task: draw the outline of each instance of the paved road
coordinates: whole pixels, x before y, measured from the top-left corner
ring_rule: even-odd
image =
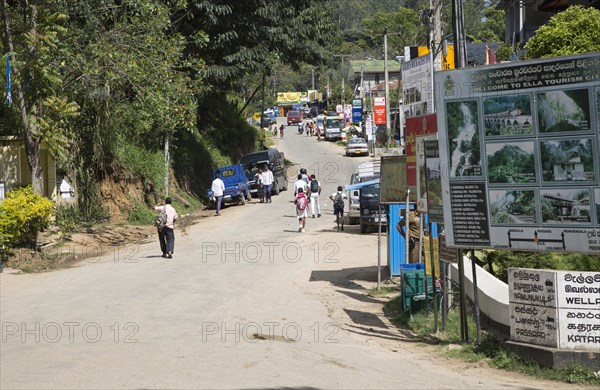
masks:
[[[2,338],[0,346],[0,388],[298,388],[517,388],[521,386],[500,377],[470,376],[439,365],[432,365],[411,352],[414,346],[406,345],[394,352],[339,328],[330,318],[324,304],[309,293],[318,271],[334,272],[349,266],[373,266],[376,235],[360,235],[354,227],[343,233],[335,233],[330,201],[323,201],[323,218],[308,220],[306,233],[298,233],[290,191],[273,198],[273,204],[252,203],[225,209],[220,217],[206,218],[190,228],[187,235],[177,232],[175,257],[170,260],[161,258],[157,243],[134,246],[109,253],[109,259],[75,268],[38,275],[2,275],[0,281],[0,310],[2,325]],[[346,183],[352,171],[364,158],[345,158],[339,146],[298,135],[294,127],[290,127],[276,146],[286,153],[286,157],[313,172],[323,181],[324,195],[333,192],[338,185]]]

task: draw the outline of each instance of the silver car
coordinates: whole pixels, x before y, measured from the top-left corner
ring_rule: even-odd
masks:
[[[348,141],[346,147],[346,156],[361,155],[369,155],[368,145],[365,139],[361,138],[353,138]]]

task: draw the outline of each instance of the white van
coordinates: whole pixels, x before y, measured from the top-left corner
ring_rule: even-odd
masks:
[[[366,181],[374,180],[380,178],[380,160],[371,160],[360,163],[356,171],[352,174],[350,184],[354,184]],[[360,213],[359,190],[351,190],[348,198],[349,200],[348,214],[349,218],[349,224],[359,224]]]

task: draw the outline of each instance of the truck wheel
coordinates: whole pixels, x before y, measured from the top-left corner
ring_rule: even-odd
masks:
[[[367,227],[368,227],[365,223],[364,225],[361,221],[360,226],[360,231],[363,235],[364,234],[367,232]]]
[[[280,191],[279,189],[279,185],[277,180],[275,180],[274,184],[273,182],[272,194],[275,195],[279,195]]]
[[[287,177],[284,177],[284,184],[282,188],[283,191],[287,191],[288,189],[288,182]]]
[[[240,203],[241,205],[245,205],[246,204],[246,200],[244,194],[241,194],[239,198],[240,199]]]

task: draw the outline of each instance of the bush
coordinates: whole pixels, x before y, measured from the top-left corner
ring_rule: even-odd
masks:
[[[146,205],[142,203],[137,203],[129,212],[128,219],[131,223],[139,225],[152,225],[157,214],[154,210],[149,209]]]
[[[6,198],[0,205],[0,247],[5,247],[25,245],[35,249],[37,234],[40,228],[46,225],[49,221],[53,208],[53,202],[45,198],[38,194],[34,193],[31,186],[15,189],[9,191]]]
[[[56,223],[62,233],[72,233],[77,231],[80,225],[82,220],[81,215],[78,208],[71,206],[58,206],[56,213]]]

